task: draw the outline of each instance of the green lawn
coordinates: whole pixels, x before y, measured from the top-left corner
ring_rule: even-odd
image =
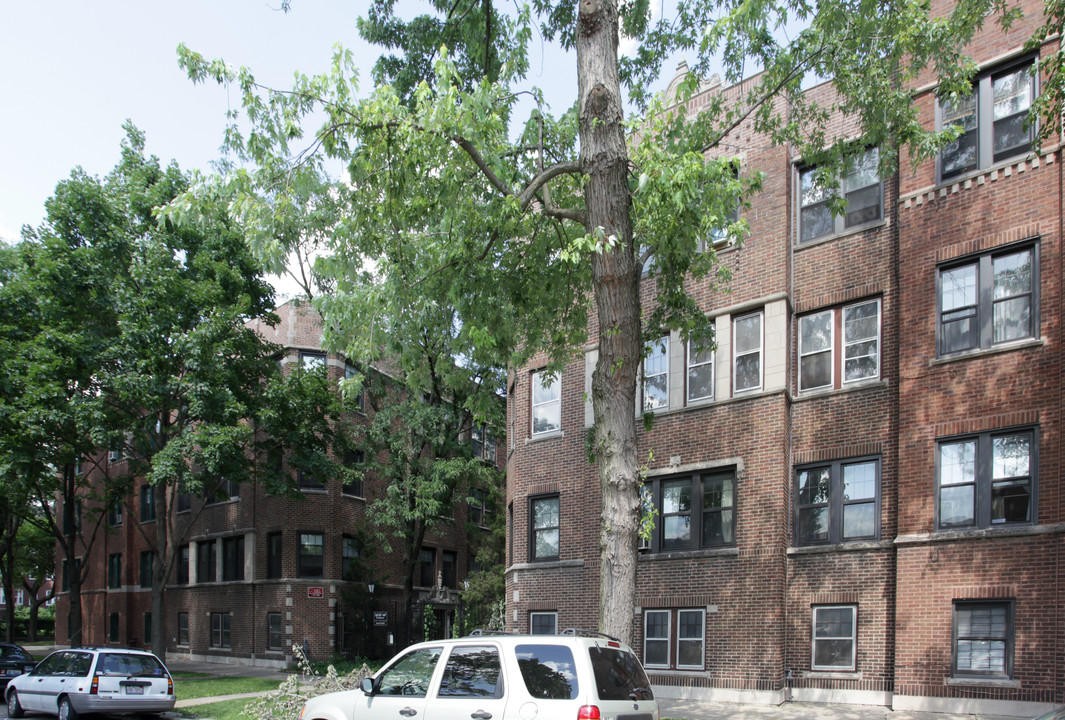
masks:
[[[277,678],[262,678],[219,676],[202,673],[179,672],[174,674],[175,690],[178,700],[276,690],[286,677],[279,672]]]
[[[231,700],[214,703],[210,703],[186,708],[179,708],[174,711],[185,717],[192,718],[209,718],[213,720],[248,720],[247,716],[243,715],[243,710],[250,700]]]

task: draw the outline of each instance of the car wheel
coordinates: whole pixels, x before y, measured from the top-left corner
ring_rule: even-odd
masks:
[[[58,703],[58,720],[78,720],[78,714],[71,704],[69,699],[66,697],[62,697]]]
[[[17,692],[13,689],[8,692],[7,703],[8,716],[11,718],[20,718],[25,714],[18,698]]]

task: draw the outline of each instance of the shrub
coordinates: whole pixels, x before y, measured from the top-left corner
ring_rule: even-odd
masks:
[[[294,720],[298,717],[303,705],[311,698],[328,693],[359,688],[363,678],[371,676],[373,671],[365,663],[360,667],[344,674],[338,673],[334,665],[329,664],[323,673],[310,663],[299,644],[295,644],[293,650],[299,672],[290,674],[288,678],[282,682],[276,691],[248,703],[245,709],[245,714],[257,720]]]

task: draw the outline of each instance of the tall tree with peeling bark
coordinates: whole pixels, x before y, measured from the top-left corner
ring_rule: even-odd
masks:
[[[228,130],[227,145],[241,169],[203,182],[167,210],[174,219],[193,219],[222,198],[237,212],[263,255],[276,257],[293,238],[323,238],[318,270],[337,282],[323,309],[335,343],[353,358],[370,351],[391,310],[382,299],[402,290],[426,301],[445,299],[457,309],[459,344],[517,367],[544,353],[557,370],[593,332],[599,351],[592,384],[594,454],[601,488],[600,629],[631,640],[640,503],[635,392],[645,341],[671,329],[712,347],[714,329],[684,289],[690,279],[727,282],[705,238],[722,230],[741,238],[745,226],[727,220],[737,203],[747,203],[759,186],[759,177],[737,177],[730,161],[708,159],[733,130],[745,122],[775,143],[789,143],[825,171],[818,180],[833,191],[833,172],[868,145],[879,145],[883,174],[894,173],[903,146],[924,158],[958,135],[958,127],[932,132],[921,125],[908,88],[928,68],[938,76],[941,94],[967,93],[974,67],[962,50],[984,22],[1007,26],[1017,18],[1008,0],[962,0],[940,17],[922,0],[692,0],[673,4],[665,16],[647,0],[537,0],[511,7],[476,0],[426,1],[424,15],[406,21],[397,16],[394,0],[377,0],[360,28],[367,38],[403,53],[377,65],[376,78],[392,81],[360,97],[350,55],[338,47],[330,73],[298,79],[289,91],[260,87],[251,72],[179,47],[180,62],[194,81],[213,79],[240,89],[246,115]],[[554,117],[526,81],[533,38],[575,51],[578,94],[573,107]],[[666,58],[684,52],[693,73],[681,84],[678,104],[666,109],[648,94]],[[730,82],[748,79],[735,103],[712,102],[691,116],[684,102],[714,68]],[[832,78],[836,95],[823,107],[801,91],[810,78]],[[841,112],[855,118],[860,134],[835,136],[828,117]],[[655,279],[656,296],[646,306],[640,299],[644,272]],[[527,119],[518,118],[518,98],[527,92],[537,104]],[[416,27],[432,28],[443,45],[427,47]],[[625,107],[636,108],[635,121],[626,121]],[[422,270],[412,282],[409,267]]]

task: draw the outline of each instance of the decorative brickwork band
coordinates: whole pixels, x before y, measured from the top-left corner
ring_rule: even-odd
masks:
[[[559,485],[557,482],[549,482],[530,486],[528,493],[529,496],[556,493],[560,492]]]
[[[936,252],[936,262],[940,263],[964,256],[980,253],[1016,242],[1041,237],[1040,224],[1036,222],[979,238],[971,239],[941,248]]]
[[[1011,598],[1017,596],[1017,588],[1009,585],[1002,586],[977,586],[957,587],[953,589],[952,593],[955,599],[981,599],[1004,598]]]
[[[883,450],[881,441],[839,446],[819,449],[814,451],[800,452],[795,453],[794,464],[799,465],[861,456],[882,454]]]
[[[904,209],[919,208],[926,204],[933,204],[952,195],[971,190],[1029,171],[1037,170],[1043,165],[1052,165],[1056,160],[1057,147],[1047,151],[1041,156],[1033,154],[1017,162],[1003,166],[991,168],[986,171],[960,181],[926,189],[900,198],[899,203]]]
[[[1040,420],[1040,411],[1022,411],[978,418],[969,419],[937,424],[934,429],[935,437],[943,437],[967,434],[1025,425],[1038,425]]]
[[[795,314],[801,314],[817,309],[839,305],[863,298],[883,295],[883,289],[879,282],[872,282],[855,287],[846,288],[835,292],[818,295],[805,300],[797,300],[795,306]]]
[[[811,599],[811,605],[833,605],[858,604],[859,600],[859,592],[837,592],[833,593],[815,593]]]

